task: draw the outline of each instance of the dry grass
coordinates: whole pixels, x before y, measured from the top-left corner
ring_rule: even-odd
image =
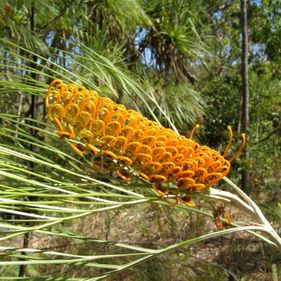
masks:
[[[108,279],[112,281],[124,280],[129,281],[167,280],[179,281],[183,280],[202,281],[213,280],[220,281],[235,280],[234,275],[239,280],[247,281],[254,280],[266,281],[272,280],[272,263],[277,264],[279,277],[281,268],[281,254],[245,232],[195,244],[191,247],[185,247],[172,253],[159,256],[142,264],[124,271]],[[213,220],[170,207],[154,205],[141,206],[98,214],[81,219],[69,225],[62,226],[74,233],[97,239],[125,242],[134,245],[155,248],[166,246],[180,241],[194,237],[215,229]],[[76,254],[91,255],[109,253],[116,253],[117,249],[111,244],[101,244],[57,237],[52,237],[44,235],[32,234],[29,246],[35,248],[41,248]],[[86,267],[73,266],[39,266],[35,268],[42,274],[46,274],[50,276],[58,276],[62,273],[75,277],[92,277],[102,273],[101,269],[86,269]],[[234,214],[237,218],[241,219],[241,214]],[[129,259],[123,259],[119,262],[129,261]],[[19,240],[12,243],[20,244]],[[28,272],[35,272],[34,268]]]

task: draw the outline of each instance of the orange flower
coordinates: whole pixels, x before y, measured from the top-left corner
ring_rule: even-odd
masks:
[[[153,188],[163,195],[173,194],[180,201],[187,205],[193,205],[189,193],[203,190],[216,183],[230,172],[230,162],[225,157],[232,141],[232,134],[230,126],[231,138],[223,156],[216,151],[206,146],[198,144],[191,138],[197,126],[192,131],[189,138],[179,136],[173,130],[165,128],[150,120],[133,110],[126,109],[123,105],[117,104],[107,97],[102,97],[94,91],[90,91],[83,87],[72,84],[66,84],[59,80],[54,80],[49,87],[46,103],[49,118],[57,127],[59,136],[78,140],[83,143],[84,147],[71,143],[72,147],[76,153],[82,154],[89,150],[96,156],[101,154],[113,160],[119,164],[118,175],[125,179],[125,167],[131,166],[142,177],[148,180],[153,184]],[[243,136],[243,144],[239,150],[240,152],[245,142],[245,136]],[[177,188],[170,188],[172,186]]]

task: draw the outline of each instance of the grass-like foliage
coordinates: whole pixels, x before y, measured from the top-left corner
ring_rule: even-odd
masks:
[[[58,78],[66,82],[81,84],[130,107],[148,114],[150,118],[158,122],[163,122],[176,131],[168,108],[162,109],[144,79],[131,74],[120,61],[116,62],[81,45],[75,46],[71,52],[57,51],[51,56],[45,57],[16,45],[1,40],[2,48],[0,52],[3,56],[0,62],[1,73],[0,88],[1,99],[0,130],[0,248],[1,252],[0,269],[0,280],[64,280],[87,281],[102,280],[149,260],[153,260],[158,256],[195,243],[239,231],[246,231],[281,249],[281,240],[255,203],[232,182],[228,179],[224,178],[228,191],[212,188],[192,195],[199,207],[191,208],[180,204],[173,206],[151,189],[151,184],[141,178],[135,173],[130,182],[123,181],[109,173],[93,169],[91,155],[78,156],[69,147],[69,140],[59,138],[53,125],[47,121],[43,102],[47,92],[48,85],[53,79]],[[212,217],[212,211],[209,205],[216,205],[219,201],[247,214],[251,218],[246,222],[237,224],[233,222],[223,229],[164,246],[145,246],[126,242],[127,238],[125,233],[121,242],[83,234],[83,229],[74,231],[73,226],[83,219],[87,219],[87,223],[91,224],[98,215],[119,210],[128,214],[140,205],[162,205],[166,208],[176,209],[185,214],[196,213],[207,219]],[[45,240],[54,241],[59,239],[88,250],[83,253],[56,250],[46,246]],[[183,120],[185,113],[188,120],[193,120],[193,112],[182,112],[182,107],[175,104],[173,111],[180,115],[175,119]],[[48,266],[56,266],[60,269],[55,274],[50,271],[42,270]],[[37,244],[32,242],[36,237],[41,240]],[[34,109],[29,111],[34,101]],[[106,163],[107,159],[101,159]]]

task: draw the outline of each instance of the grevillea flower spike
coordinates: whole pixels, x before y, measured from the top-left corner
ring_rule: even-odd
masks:
[[[238,152],[229,161],[225,158],[232,141],[232,131],[229,125],[230,139],[223,155],[207,146],[196,143],[192,138],[195,131],[199,126],[195,126],[188,138],[178,134],[172,130],[161,126],[133,110],[127,109],[123,105],[114,103],[110,98],[100,96],[97,92],[88,90],[82,86],[71,84],[66,84],[59,80],[55,80],[50,84],[46,101],[49,120],[57,126],[59,136],[79,140],[84,145],[71,144],[72,149],[79,154],[83,154],[89,151],[95,156],[103,155],[116,163],[118,167],[116,171],[121,178],[127,179],[128,167],[130,167],[142,177],[152,183],[152,187],[164,196],[171,195],[176,196],[176,203],[179,201],[189,206],[194,205],[189,194],[204,190],[213,185],[230,172],[230,164],[241,151],[245,143],[245,134],[242,135],[243,140]]]

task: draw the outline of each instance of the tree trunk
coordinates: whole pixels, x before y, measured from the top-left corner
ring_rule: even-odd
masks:
[[[248,22],[247,15],[247,0],[240,0],[241,10],[241,23],[242,45],[241,47],[242,51],[241,58],[241,62],[242,70],[241,68],[242,86],[242,98],[241,119],[241,127],[242,131],[247,135],[248,131],[249,121],[249,96],[248,73],[248,27],[247,20]],[[247,165],[244,165],[244,169],[242,171],[242,178],[241,187],[245,190],[248,184],[249,178],[249,174],[247,169]],[[244,159],[247,163],[248,153],[247,146],[244,150]]]

